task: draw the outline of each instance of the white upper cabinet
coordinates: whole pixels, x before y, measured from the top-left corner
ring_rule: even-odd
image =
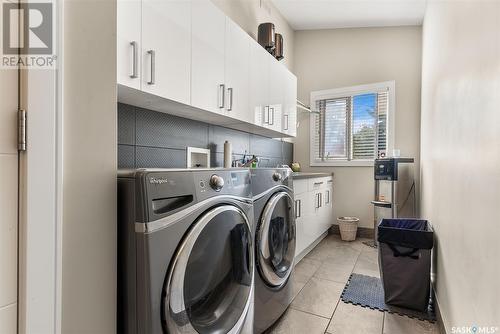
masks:
[[[226,16],[209,0],[192,0],[192,63],[191,104],[195,107],[217,113],[225,113],[225,109],[227,105],[226,97],[225,74],[225,44]]]
[[[266,124],[264,117],[267,119],[267,107],[269,100],[269,90],[270,76],[269,69],[271,64],[269,53],[257,43],[253,42],[250,46],[250,69],[249,78],[250,76],[249,85],[249,101],[250,111],[253,115],[254,119],[254,125],[263,126]]]
[[[142,0],[142,90],[155,95],[186,104],[190,104],[191,82],[191,0]]]
[[[140,90],[141,86],[140,71],[141,73],[141,0],[119,0],[117,6],[117,83]]]
[[[250,49],[251,37],[229,18],[226,18],[225,51],[225,85],[226,93],[225,106],[226,114],[232,117],[249,123],[253,123],[253,115],[250,111],[249,106],[249,86],[250,54]]]
[[[117,0],[117,67],[118,101],[197,120],[225,126],[270,137],[295,136],[296,110],[296,77],[209,0]]]

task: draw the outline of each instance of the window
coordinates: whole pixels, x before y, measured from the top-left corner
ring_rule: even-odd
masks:
[[[394,100],[394,81],[376,84],[321,91],[311,93],[311,105],[318,114],[311,114],[311,166],[334,166],[338,165],[351,166],[372,165],[375,158],[382,154],[386,154],[389,149],[388,145],[393,143],[390,137],[393,132],[389,126],[394,124],[392,119]]]

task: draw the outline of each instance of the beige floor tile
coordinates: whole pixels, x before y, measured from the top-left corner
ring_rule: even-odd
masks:
[[[304,277],[307,277],[307,280],[312,277],[321,265],[322,263],[321,261],[309,258],[304,258],[297,264],[296,265],[294,270],[296,274],[297,274]]]
[[[333,234],[329,234],[324,240],[331,245],[336,246],[341,246],[350,244],[349,242],[343,241],[341,239],[339,235]]]
[[[321,261],[325,260],[329,255],[333,253],[336,247],[333,246],[328,243],[327,240],[323,239],[320,243],[305,256],[305,259],[312,259],[316,260]]]
[[[382,332],[384,313],[380,311],[345,303],[340,301],[336,309],[332,319],[327,329],[327,333],[336,334],[379,334]]]
[[[356,250],[349,246],[341,246],[339,247],[335,247],[328,250],[328,256],[323,259],[323,262],[335,263],[336,264],[350,266],[355,264],[360,252]]]
[[[378,262],[378,254],[373,251],[363,251],[359,256],[355,265],[353,272],[356,273],[370,276],[375,277],[380,277],[380,272]]]
[[[368,242],[372,240],[371,239],[365,238],[357,238],[356,240],[350,243],[350,246],[358,250],[362,251],[372,249],[374,249],[364,244],[364,242]]]
[[[293,301],[291,305],[292,308],[328,318],[332,316],[343,289],[344,288],[344,284],[313,277],[309,281],[302,289]]]
[[[424,321],[409,318],[405,316],[401,316],[393,314],[385,313],[384,326],[383,330],[383,334],[439,334],[439,331],[437,325]]]
[[[294,273],[291,277],[289,283],[291,286],[293,297],[292,299],[296,297],[303,288],[306,285],[310,278],[297,274]]]
[[[307,313],[292,309],[288,309],[287,311],[274,327],[266,333],[279,334],[323,334],[328,325],[329,319],[324,318]]]
[[[326,261],[322,263],[322,264],[316,272],[315,271],[314,277],[325,279],[341,283],[346,283],[349,277],[352,272],[354,266],[351,264],[347,265],[338,264]]]

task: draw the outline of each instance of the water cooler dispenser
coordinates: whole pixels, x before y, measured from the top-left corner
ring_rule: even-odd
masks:
[[[416,218],[416,197],[414,175],[414,158],[382,158],[375,160],[374,169],[375,188],[374,193],[374,200],[370,202],[374,205],[374,240],[368,244],[376,248],[376,237],[377,225],[380,220],[384,218]]]

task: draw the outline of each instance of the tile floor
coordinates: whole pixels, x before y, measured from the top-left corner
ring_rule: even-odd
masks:
[[[431,323],[397,315],[390,314],[344,303],[340,299],[344,286],[352,272],[379,277],[377,250],[362,244],[368,239],[359,239],[353,242],[344,242],[336,235],[329,235],[297,264],[292,281],[295,297],[290,307],[282,317],[267,333],[276,334],[371,334],[440,334],[437,325]]]

